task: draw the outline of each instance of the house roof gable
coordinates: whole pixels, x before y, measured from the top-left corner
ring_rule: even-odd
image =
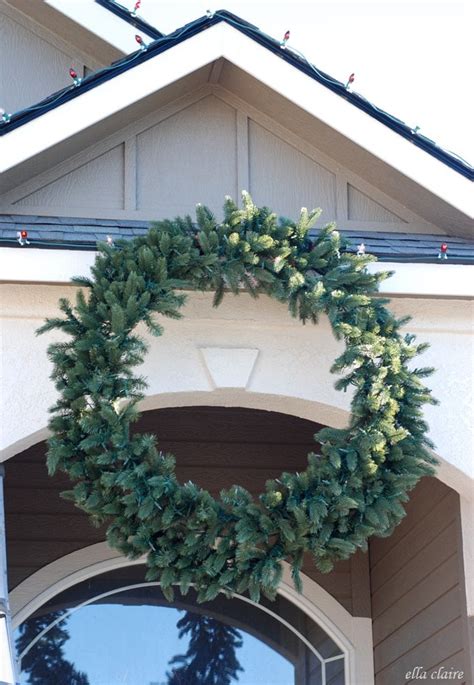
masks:
[[[359,174],[383,174],[384,179],[391,178],[386,191],[411,207],[436,224],[438,216],[442,231],[455,235],[472,236],[472,186],[466,174],[457,173],[445,163],[426,154],[408,138],[402,139],[397,131],[366,113],[362,108],[352,106],[351,98],[358,97],[336,81],[331,88],[320,80],[327,77],[297,56],[262,34],[256,39],[256,28],[226,12],[204,17],[149,45],[147,50],[138,51],[87,78],[78,86],[61,91],[0,127],[4,135],[1,141],[0,171],[4,171],[1,187],[4,191],[17,186],[49,165],[55,164],[101,139],[106,131],[142,116],[145,108],[155,107],[156,97],[173,92],[179,83],[195,82],[194,75],[211,71],[222,59],[233,71],[225,70],[225,87],[245,89],[245,95],[254,99],[257,107],[265,107],[273,100],[272,116],[279,116],[280,106],[288,113],[293,107],[295,116],[298,111],[320,128],[318,139],[322,145],[332,140],[342,151],[341,145],[346,146],[351,162],[359,164]]]
[[[104,0],[96,0],[99,4],[130,22],[137,28],[156,38],[147,48],[117,61],[111,65],[88,76],[77,87],[71,86],[51,95],[43,101],[12,115],[9,121],[0,126],[0,136],[7,134],[16,128],[73,99],[113,78],[166,51],[204,30],[220,22],[225,22],[291,65],[367,114],[452,169],[470,180],[474,180],[474,167],[457,155],[441,147],[434,141],[416,131],[400,119],[379,108],[358,93],[347,89],[346,85],[318,69],[301,54],[288,47],[284,47],[276,40],[260,31],[257,27],[225,10],[221,10],[211,15],[204,16],[165,36],[156,29],[137,17],[133,17],[120,5]]]

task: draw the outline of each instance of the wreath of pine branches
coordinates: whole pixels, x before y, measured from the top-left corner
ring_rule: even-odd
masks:
[[[407,493],[423,475],[433,474],[433,460],[422,414],[423,404],[435,402],[420,379],[433,370],[409,367],[410,361],[426,347],[399,332],[406,320],[395,319],[378,293],[378,286],[390,273],[369,273],[366,266],[374,257],[350,253],[332,223],[321,230],[314,241],[308,233],[321,211],[303,209],[298,222],[280,219],[266,208],[257,208],[245,192],[241,210],[227,197],[221,224],[206,207],[197,205],[197,227],[189,217],[158,222],[146,235],[111,245],[101,244],[91,277],[73,279],[80,288],[74,308],[66,298],[59,301],[64,317],[47,320],[39,332],[58,329],[70,336],[66,342],[54,342],[48,349],[59,399],[51,409],[48,472],[65,471],[76,485],[64,495],[89,514],[96,524],[108,523],[108,543],[132,559],[147,554],[147,579],[160,581],[165,594],[171,601],[175,584],[184,594],[192,584],[201,601],[211,600],[219,593],[247,593],[257,602],[261,593],[274,598],[281,578],[283,559],[290,562],[295,586],[301,590],[300,572],[305,552],[311,553],[319,570],[329,572],[336,560],[345,559],[359,548],[366,549],[369,536],[388,536],[403,517]],[[191,481],[181,485],[176,478],[174,457],[161,452],[155,436],[131,432],[147,382],[132,371],[145,360],[146,346],[134,329],[143,321],[154,336],[164,333],[156,316],[178,318],[186,298],[185,289],[214,291],[216,307],[226,291],[265,294],[287,304],[291,314],[304,322],[317,323],[319,313],[327,314],[335,337],[345,341],[345,350],[335,361],[330,371],[340,374],[336,389],[354,388],[349,425],[344,429],[324,428],[315,437],[321,453],[309,453],[306,471],[285,474],[266,483],[265,491],[256,499],[237,483],[217,499]]]

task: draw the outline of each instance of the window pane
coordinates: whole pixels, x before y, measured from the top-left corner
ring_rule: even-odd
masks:
[[[293,605],[281,596],[274,602],[265,601],[260,608],[242,598],[228,599],[221,595],[212,602],[197,604],[193,591],[184,597],[177,593],[174,604],[167,603],[158,585],[144,583],[144,567],[130,567],[98,576],[76,586],[55,597],[20,627],[16,635],[18,653],[23,652],[21,685],[159,685],[275,685],[321,685],[321,666],[317,651],[308,648],[304,635],[312,633],[326,653],[338,649],[326,634]],[[90,602],[85,606],[75,608],[85,602]],[[284,625],[282,619],[292,627]]]

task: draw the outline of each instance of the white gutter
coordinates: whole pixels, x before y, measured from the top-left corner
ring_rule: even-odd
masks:
[[[384,294],[399,296],[407,296],[451,298],[474,298],[474,266],[453,264],[444,261],[439,264],[380,262],[369,265],[369,271],[395,271],[394,276],[381,284],[380,291]],[[92,251],[36,249],[32,247],[18,248],[10,248],[2,247],[0,251],[0,282],[12,283],[69,284],[72,277],[80,275],[88,276],[97,253]]]

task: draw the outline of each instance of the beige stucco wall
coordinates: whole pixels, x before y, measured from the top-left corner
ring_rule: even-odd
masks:
[[[149,387],[144,405],[147,409],[188,404],[222,404],[272,409],[294,414],[330,425],[344,425],[348,415],[350,395],[336,392],[328,370],[342,344],[334,340],[327,321],[323,318],[318,326],[304,326],[290,317],[284,306],[263,297],[256,301],[243,294],[238,297],[229,296],[217,310],[212,308],[212,294],[190,294],[182,321],[166,320],[164,337],[148,339],[150,350],[142,371],[148,377]],[[427,408],[426,414],[437,453],[459,478],[458,483],[446,482],[457,489],[462,489],[464,477],[472,476],[473,461],[472,394],[472,361],[473,357],[472,304],[462,300],[394,298],[390,307],[398,315],[413,315],[409,330],[432,346],[417,363],[436,367],[437,373],[428,381],[441,405]],[[36,337],[35,331],[45,317],[56,314],[56,303],[60,296],[74,296],[71,286],[4,284],[1,291],[2,380],[2,451],[5,459],[43,436],[55,391],[49,378],[50,368],[46,355],[47,344],[53,339],[52,334]],[[207,348],[218,348],[218,363],[234,366],[234,379],[213,377],[205,358]],[[472,481],[466,478],[464,496],[472,494]],[[255,351],[237,355],[233,348]],[[449,475],[443,465],[440,477],[449,479]]]

